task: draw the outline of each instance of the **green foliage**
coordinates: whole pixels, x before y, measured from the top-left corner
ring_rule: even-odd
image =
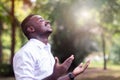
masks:
[[[8,64],[0,64],[0,76],[6,76],[4,77],[13,76],[14,75],[12,65]]]
[[[110,59],[111,59],[113,63],[118,64],[120,64],[120,45],[116,44],[114,46],[113,44],[112,50],[110,51],[112,51],[110,55]]]
[[[2,57],[2,63],[5,64],[9,64],[10,62],[10,58],[11,54],[10,53],[10,49],[8,48],[4,48],[2,52],[3,52]]]

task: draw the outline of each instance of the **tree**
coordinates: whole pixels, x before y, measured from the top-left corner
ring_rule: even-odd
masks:
[[[12,25],[11,32],[12,30],[11,38],[12,36],[11,45],[11,65],[13,61],[14,52],[15,48],[15,32],[16,28],[15,24],[14,11],[14,7],[15,9],[14,4],[14,0],[11,0],[12,4],[11,2],[11,16],[10,14],[11,18],[11,27]]]
[[[19,10],[20,14],[23,12],[25,12],[19,8],[19,6],[16,7],[13,6],[21,3],[21,1],[15,1],[15,3],[13,2],[13,4],[12,4],[12,0],[11,1],[8,1],[7,2],[5,0],[0,1],[0,10],[1,10],[1,14],[0,15],[1,19],[0,19],[3,22],[3,24],[5,24],[5,25],[1,26],[2,29],[1,30],[2,30],[2,35],[1,36],[2,38],[0,40],[3,40],[2,43],[3,45],[1,47],[3,47],[2,50],[4,52],[4,50],[8,49],[7,50],[10,50],[11,49],[11,57],[10,58],[11,59],[10,62],[12,63],[12,59],[16,49],[18,49],[18,47],[21,47],[23,42],[24,43],[25,42],[25,39],[24,36],[22,34],[18,34],[22,32],[19,30],[20,29],[20,18],[22,18],[23,16],[19,15],[18,13],[16,13],[16,8],[17,8],[17,10]],[[19,46],[18,46],[18,43],[17,44],[14,43],[19,40],[19,43],[21,42],[21,44],[19,44]],[[11,42],[10,42],[10,39],[8,38],[10,36],[11,33],[11,37],[10,37],[11,38]],[[18,39],[18,37],[14,36],[17,35],[17,36],[20,35],[19,39]],[[6,37],[6,38],[2,36],[6,36],[7,35],[8,37]],[[28,14],[28,12],[26,12],[26,15]],[[14,9],[15,9],[15,12],[14,12]],[[20,37],[23,37],[23,38],[20,38]],[[2,39],[5,38],[5,40]],[[21,5],[20,7],[23,6]],[[17,14],[18,16],[15,15]],[[11,9],[9,9],[11,7]],[[13,28],[12,26],[14,26]],[[20,41],[19,39],[21,39]],[[8,6],[10,6],[8,7]],[[15,8],[13,9],[13,8]],[[19,17],[21,17],[19,18]],[[17,40],[16,39],[17,38]],[[12,43],[10,44],[10,43]],[[3,53],[3,54],[5,54]],[[10,4],[11,4],[11,5]],[[12,7],[11,6],[12,6]],[[11,9],[12,9],[12,10]],[[11,10],[11,11],[10,10]],[[26,10],[27,11],[27,10]],[[13,12],[14,12],[14,13]],[[23,14],[22,14],[23,15]],[[11,26],[10,26],[11,25]],[[18,26],[19,26],[19,27]],[[17,28],[17,29],[16,29]],[[10,30],[11,29],[11,30]],[[18,31],[17,31],[18,30]],[[6,44],[7,43],[7,44]],[[10,46],[11,45],[11,46]],[[17,45],[17,46],[16,45]],[[2,56],[1,57],[2,57]]]

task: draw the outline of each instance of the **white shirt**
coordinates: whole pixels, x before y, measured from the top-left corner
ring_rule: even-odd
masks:
[[[47,77],[52,74],[55,62],[53,55],[51,53],[50,45],[48,44],[46,45],[38,40],[34,39],[30,39],[15,55],[13,59],[13,66],[16,80],[41,80]]]

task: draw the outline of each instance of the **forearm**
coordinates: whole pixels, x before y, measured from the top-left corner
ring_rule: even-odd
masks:
[[[72,72],[71,72],[67,74],[58,78],[57,80],[74,80],[75,77]]]
[[[59,77],[55,75],[53,75],[53,74],[48,77],[47,77],[41,80],[74,80],[75,77],[72,72],[69,73],[65,75],[61,76],[59,76]]]
[[[57,80],[59,78],[55,75],[53,74],[49,76],[41,80]]]

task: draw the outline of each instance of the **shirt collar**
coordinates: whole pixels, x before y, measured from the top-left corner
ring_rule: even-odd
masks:
[[[50,48],[50,44],[48,42],[47,45],[42,42],[42,41],[35,39],[32,38],[32,39],[29,40],[35,43],[33,44],[35,44],[41,48]]]

